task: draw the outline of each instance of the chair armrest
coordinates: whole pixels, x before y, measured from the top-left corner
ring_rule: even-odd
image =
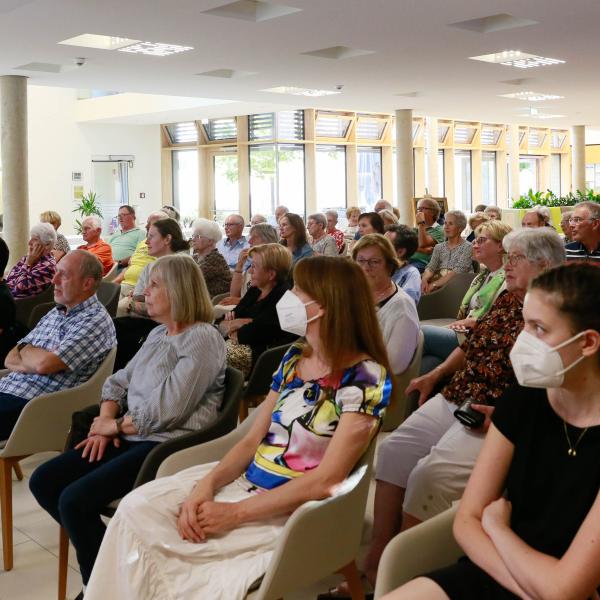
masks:
[[[0,372],[0,378],[6,377],[10,372],[10,370],[8,369],[1,369]]]
[[[401,533],[392,539],[386,547],[383,553],[379,564],[374,598],[378,599],[416,577],[451,564],[465,554],[455,540],[452,531],[452,527],[458,504],[442,513],[416,526]]]

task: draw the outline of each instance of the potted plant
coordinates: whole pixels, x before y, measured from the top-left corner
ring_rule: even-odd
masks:
[[[75,219],[75,229],[78,234],[82,234],[82,220],[86,217],[94,215],[103,218],[102,213],[98,204],[98,197],[96,193],[92,191],[88,191],[88,193],[81,196],[72,212],[79,213],[81,219]]]

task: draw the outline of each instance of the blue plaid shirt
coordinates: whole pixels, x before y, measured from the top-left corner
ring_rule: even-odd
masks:
[[[235,269],[240,252],[244,249],[250,247],[244,235],[242,237],[233,243],[226,237],[222,238],[216,245],[217,250],[223,255],[230,269]]]
[[[64,306],[57,306],[48,313],[29,334],[20,341],[55,353],[67,366],[67,370],[47,375],[13,372],[0,380],[0,392],[10,394],[28,400],[38,396],[74,387],[83,383],[93,375],[112,347],[117,345],[115,330],[111,317],[95,295],[67,311]]]

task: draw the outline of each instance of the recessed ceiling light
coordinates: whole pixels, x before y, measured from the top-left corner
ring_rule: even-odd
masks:
[[[58,42],[59,44],[108,50],[116,50],[140,42],[140,40],[131,39],[127,38],[86,33],[81,35]]]
[[[280,86],[261,90],[261,91],[265,92],[294,95],[299,96],[318,97],[338,94],[342,93],[339,91],[326,90],[303,88],[291,86]]]
[[[539,102],[537,101],[554,100],[563,99],[564,96],[549,94],[539,93],[531,91],[524,91],[522,92],[511,93],[505,94],[501,94],[498,96],[502,97],[526,101]]]
[[[536,114],[528,115],[534,118],[541,119],[542,119],[565,118],[566,116],[565,115],[555,114],[542,113],[538,113]]]
[[[150,42],[139,42],[136,44],[131,45],[119,49],[120,52],[136,53],[163,57],[195,49],[193,47],[170,44]]]
[[[519,50],[506,50],[501,52],[478,56],[470,57],[470,59],[516,67],[524,69],[565,63],[564,60],[543,57],[523,52]]]

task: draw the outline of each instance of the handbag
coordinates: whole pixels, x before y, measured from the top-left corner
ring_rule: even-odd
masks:
[[[65,450],[72,449],[88,437],[89,431],[95,417],[99,416],[100,412],[100,404],[96,404],[87,407],[83,410],[74,412],[71,418],[71,426],[65,444]]]

